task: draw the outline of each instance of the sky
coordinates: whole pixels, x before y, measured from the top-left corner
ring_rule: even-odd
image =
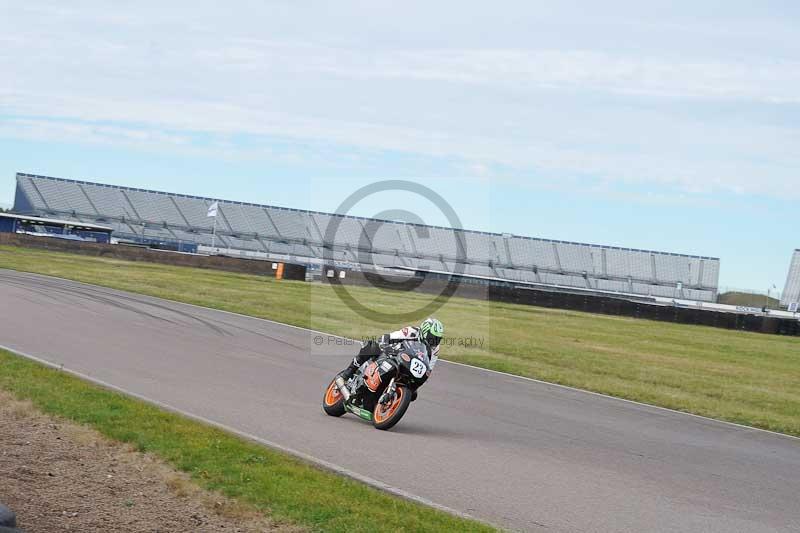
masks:
[[[22,2],[0,1],[0,207],[12,204],[16,171],[331,212],[360,187],[382,180],[401,179],[424,184],[447,200],[464,228],[565,240],[720,257],[722,286],[764,291],[783,287],[792,251],[800,246],[797,231],[800,173],[800,3],[788,1],[662,2],[415,1],[325,2],[313,0],[233,2]],[[448,225],[448,220],[430,201],[400,191],[365,198],[350,213],[367,216],[402,207],[431,224]]]

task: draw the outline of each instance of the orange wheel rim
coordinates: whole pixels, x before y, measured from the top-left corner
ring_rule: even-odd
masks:
[[[373,415],[376,422],[380,423],[392,417],[400,406],[404,392],[404,388],[398,388],[396,391],[395,399],[388,405],[379,404],[375,411],[374,415]]]
[[[341,394],[334,381],[329,386],[326,392],[325,397],[325,401],[326,405],[331,406],[335,405],[340,399]]]

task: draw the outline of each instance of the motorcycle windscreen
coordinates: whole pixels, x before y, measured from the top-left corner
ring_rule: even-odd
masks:
[[[405,341],[402,346],[404,352],[410,357],[416,357],[428,365],[430,360],[429,351],[426,345],[418,341]]]

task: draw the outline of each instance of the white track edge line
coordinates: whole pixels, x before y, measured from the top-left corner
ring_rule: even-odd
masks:
[[[508,377],[532,382],[577,392],[644,407],[699,419],[751,431],[760,432],[796,440],[800,440],[797,436],[787,434],[696,414],[628,399],[570,386],[476,366],[444,359],[440,359],[441,362],[465,367],[476,370],[502,375]],[[265,322],[328,336],[358,343],[360,341],[339,335],[259,317],[252,316],[225,310],[212,308],[194,304],[161,298],[139,293],[133,293],[109,287],[41,274],[9,269],[0,269],[20,273],[29,274],[86,285],[92,287],[97,287],[119,292],[183,305],[214,312],[219,312],[231,315]]]
[[[461,511],[456,510],[367,476],[348,469],[327,461],[259,437],[160,401],[152,399],[142,395],[52,362],[0,344],[1,349],[54,369],[74,376],[112,391],[125,395],[204,424],[295,457],[301,460],[334,473],[363,483],[379,490],[460,518],[477,522],[493,528],[499,527]]]

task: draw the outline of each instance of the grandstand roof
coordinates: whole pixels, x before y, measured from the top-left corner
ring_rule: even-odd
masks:
[[[719,261],[717,257],[634,248],[595,244],[527,236],[505,233],[500,233],[432,225],[418,224],[408,222],[341,214],[256,203],[207,197],[125,186],[113,185],[96,182],[62,178],[17,172],[17,178],[24,177],[43,179],[69,183],[81,184],[154,194],[159,194],[168,196],[195,199],[210,202],[220,202],[237,205],[253,206],[260,208],[277,209],[291,212],[332,216],[361,220],[400,224],[424,228],[435,228],[449,231],[454,229],[462,232],[481,235],[488,235],[501,238],[507,235],[522,239],[552,243],[570,244],[615,250],[649,253],[671,256],[713,260]]]
[[[98,230],[111,232],[114,228],[89,223],[72,221],[68,220],[63,220],[48,218],[4,212],[5,213],[0,213],[0,218],[11,218],[21,220],[37,222],[45,224],[52,224]]]

